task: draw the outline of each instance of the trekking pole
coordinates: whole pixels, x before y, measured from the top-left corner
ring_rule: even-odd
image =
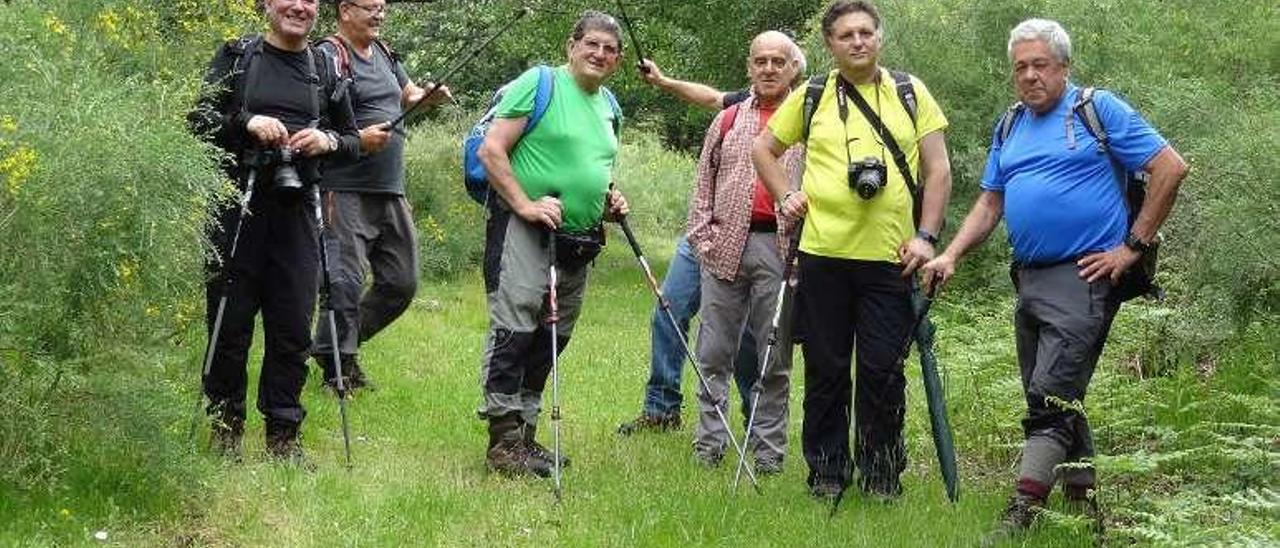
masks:
[[[561,431],[560,427],[561,415],[558,403],[558,318],[556,250],[553,232],[548,232],[550,261],[549,266],[549,285],[548,301],[549,313],[548,322],[550,327],[552,364],[551,370],[552,390],[552,401],[551,418],[554,436],[553,468],[554,493],[556,501],[560,502],[562,496],[561,479]]]
[[[459,62],[434,81],[426,93],[402,112],[399,116],[389,122],[388,127],[394,128],[420,106],[450,78],[474,59],[479,53],[483,51],[494,41],[499,37],[507,33],[514,24],[527,15],[531,10],[527,7],[522,7],[511,20],[478,46],[466,53]]]
[[[622,217],[618,221],[631,248],[644,273],[646,280],[658,303],[676,333],[682,332],[670,309],[670,305],[664,297],[648,263],[639,246],[638,242],[629,226],[626,217]],[[697,360],[690,349],[684,337],[677,337],[685,354],[694,366],[694,370],[697,376],[702,390],[709,400],[711,396],[710,386]],[[711,402],[720,421],[725,428],[730,442],[739,454],[743,454],[743,447],[739,445],[729,423],[719,402]],[[761,492],[756,476],[751,467],[747,465],[746,470],[751,482],[757,493]]]
[[[617,4],[619,9],[619,14],[626,29],[627,33],[635,47],[637,58],[636,65],[637,69],[643,73],[647,74],[651,71],[643,62],[645,58],[643,55],[641,43],[637,38],[635,34],[634,29],[627,16],[625,10],[622,0],[617,0]]]
[[[733,489],[736,493],[746,461],[746,450],[749,446],[759,401],[763,388],[763,382],[770,363],[770,358],[777,343],[780,323],[788,297],[793,296],[797,282],[798,247],[803,226],[803,220],[797,224],[796,232],[789,238],[781,284],[778,290],[777,303],[774,313],[765,351],[757,380],[752,389],[752,401],[741,451],[733,482]]]
[[[239,202],[239,211],[229,252],[224,262],[224,281],[215,316],[214,323],[206,349],[204,354],[200,394],[197,399],[188,434],[188,441],[193,438],[198,420],[200,415],[201,405],[204,401],[204,383],[210,372],[215,350],[219,339],[229,292],[233,281],[232,274],[232,263],[236,255],[244,219],[251,214],[249,204],[252,196],[257,173],[256,169],[251,169],[248,174],[246,182],[246,189]]]
[[[324,217],[319,185],[313,185],[313,196],[315,200],[315,212],[318,229],[320,253],[320,263],[322,274],[322,282],[320,290],[321,308],[324,311],[331,342],[331,359],[333,366],[338,398],[339,411],[344,444],[347,470],[351,469],[352,465],[349,426],[346,404],[346,391],[340,356],[335,314],[331,304],[332,286],[326,245],[327,241],[326,234],[329,229]]]

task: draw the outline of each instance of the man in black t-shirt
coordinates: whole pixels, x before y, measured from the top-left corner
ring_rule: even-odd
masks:
[[[305,414],[299,398],[306,376],[306,358],[311,345],[310,330],[318,283],[319,263],[313,186],[319,182],[319,157],[355,158],[361,146],[348,101],[332,101],[337,82],[331,63],[305,40],[316,19],[317,0],[264,0],[270,29],[265,36],[250,36],[223,44],[210,62],[197,108],[187,117],[192,131],[228,152],[227,173],[244,190],[248,214],[242,216],[240,204],[224,204],[216,211],[209,237],[215,248],[207,267],[207,320],[211,341],[209,369],[202,380],[213,421],[211,445],[222,454],[238,458],[245,420],[246,368],[257,313],[261,311],[266,341],[256,406],[264,416],[268,454],[301,463],[298,431]]]
[[[338,4],[338,33],[316,46],[335,59],[341,78],[349,79],[351,100],[360,134],[362,156],[356,160],[328,162],[321,185],[326,219],[333,237],[328,240],[332,286],[331,302],[336,318],[340,360],[350,388],[372,387],[357,360],[358,347],[391,323],[406,310],[416,291],[419,266],[418,248],[411,212],[405,196],[403,153],[405,141],[403,133],[386,124],[401,114],[402,109],[423,99],[426,91],[412,82],[395,54],[378,39],[387,8],[385,0],[340,0]],[[325,376],[325,385],[335,388],[332,352],[334,343],[327,325],[321,321],[316,327],[315,345],[312,351]],[[425,103],[438,105],[450,99],[448,88],[439,87]],[[366,261],[372,272],[373,282],[368,291],[364,290]]]

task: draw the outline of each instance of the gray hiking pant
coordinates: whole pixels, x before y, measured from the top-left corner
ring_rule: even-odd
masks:
[[[554,245],[549,231],[529,224],[510,211],[498,198],[490,199],[490,215],[487,222],[484,272],[490,325],[482,359],[481,376],[483,402],[477,413],[484,419],[516,413],[528,424],[536,424],[541,408],[541,399],[552,364],[552,346],[548,306],[549,268]],[[587,281],[588,265],[575,268],[557,267],[557,293],[558,313],[556,353],[560,354],[568,343],[580,311]]]
[[[704,269],[701,276],[700,325],[697,344],[698,362],[710,388],[710,394],[698,387],[699,421],[695,432],[694,445],[699,452],[723,454],[728,442],[728,434],[716,411],[717,406],[728,417],[727,407],[729,384],[733,377],[740,341],[745,327],[755,334],[763,379],[752,436],[752,448],[758,458],[784,458],[786,451],[790,366],[772,357],[767,365],[763,361],[781,282],[783,261],[774,232],[751,232],[748,236],[738,271],[733,281],[720,280]]]
[[[1089,283],[1079,277],[1079,269],[1073,261],[1043,267],[1014,267],[1013,276],[1018,296],[1014,317],[1017,352],[1028,412],[1023,425],[1028,446],[1058,446],[1060,451],[1036,451],[1042,454],[1064,454],[1067,465],[1059,471],[1066,487],[1092,487],[1096,478],[1091,467],[1072,467],[1069,463],[1078,463],[1095,455],[1091,432],[1086,416],[1073,407],[1081,405],[1119,304],[1108,279]],[[1028,462],[1024,459],[1021,472],[1023,477],[1043,482],[1044,471],[1058,467],[1062,462]]]
[[[406,198],[399,195],[330,191],[323,194],[323,208],[329,231],[325,234],[329,273],[332,285],[330,303],[335,313],[339,351],[343,354],[356,354],[360,345],[389,325],[407,309],[416,292],[419,267],[419,253],[412,217]],[[323,314],[317,324],[312,353],[328,355],[332,352],[333,340],[326,320]],[[372,274],[372,284],[365,290],[366,263]]]

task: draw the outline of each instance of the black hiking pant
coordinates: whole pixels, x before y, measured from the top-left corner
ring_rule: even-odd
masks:
[[[297,424],[306,416],[299,397],[307,374],[305,362],[311,345],[310,328],[317,295],[319,267],[319,252],[314,205],[309,190],[291,194],[273,193],[271,189],[256,190],[250,205],[250,215],[244,219],[235,256],[229,257],[240,209],[234,204],[218,213],[218,223],[210,235],[218,255],[207,264],[209,275],[206,285],[208,331],[212,334],[220,298],[226,293],[227,301],[209,375],[203,381],[204,389],[211,402],[211,412],[224,406],[224,413],[244,417],[247,386],[247,359],[257,315],[261,311],[265,343],[258,389],[257,407],[267,420]]]
[[[863,488],[888,493],[900,491],[899,476],[907,464],[902,437],[905,401],[904,353],[913,319],[908,278],[901,277],[901,267],[893,263],[832,258],[800,253],[797,321],[804,329],[805,386],[802,442],[804,455],[810,470],[808,484],[837,483],[846,487],[851,481],[855,458]],[[854,459],[849,456],[850,397],[855,417]],[[854,361],[856,389],[850,377],[850,360]]]

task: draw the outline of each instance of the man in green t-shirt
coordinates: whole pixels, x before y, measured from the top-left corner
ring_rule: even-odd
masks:
[[[943,131],[948,122],[923,83],[911,76],[909,83],[916,105],[914,117],[899,96],[894,77],[876,61],[883,38],[878,11],[870,2],[838,0],[824,13],[822,33],[837,70],[831,71],[808,128],[804,117],[805,88],[793,92],[771,119],[768,130],[758,136],[752,153],[756,169],[787,217],[805,217],[800,252],[796,321],[804,335],[805,387],[802,446],[810,471],[808,482],[814,496],[836,498],[851,481],[852,465],[856,462],[863,492],[889,500],[901,492],[899,476],[907,464],[901,435],[905,403],[904,353],[912,324],[910,275],[932,256],[950,190],[950,173]],[[807,138],[807,160],[801,190],[792,190],[778,159],[789,146]],[[852,408],[849,368],[856,340],[856,391]],[[857,418],[853,458],[849,450],[849,411]],[[920,218],[912,218],[915,201],[919,200]],[[874,118],[882,121],[885,132],[875,130]],[[916,180],[923,182],[923,190],[913,195]]]
[[[550,476],[553,456],[534,439],[542,393],[552,366],[552,353],[565,350],[583,302],[589,262],[603,245],[603,220],[612,220],[629,212],[622,194],[610,190],[611,174],[618,148],[616,129],[620,114],[603,82],[617,69],[621,55],[620,27],[610,15],[587,10],[574,27],[567,44],[568,64],[553,69],[552,95],[547,110],[533,130],[523,133],[534,104],[540,69],[527,70],[504,93],[479,155],[488,173],[495,195],[489,202],[484,267],[490,324],[482,365],[483,403],[477,413],[489,421],[488,468],[508,474]],[[547,318],[548,270],[554,256],[558,272],[556,291],[558,307],[557,337],[553,344]]]

